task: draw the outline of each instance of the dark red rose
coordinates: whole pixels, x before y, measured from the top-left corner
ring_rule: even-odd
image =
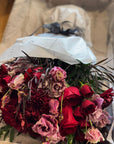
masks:
[[[71,86],[73,87],[69,87],[64,90],[63,102],[63,106],[67,105],[74,106],[79,105],[81,101],[81,95],[78,88]],[[58,98],[60,99],[59,100],[61,101],[62,96]]]
[[[80,127],[78,128],[77,129],[75,135],[75,140],[78,141],[82,141],[82,142],[86,141],[84,137],[85,137],[85,134],[81,131]]]
[[[61,136],[65,136],[73,133],[76,131],[78,124],[78,123],[75,119],[73,115],[73,111],[71,106],[65,106],[62,111],[63,117],[63,119],[60,124],[60,130]]]
[[[94,92],[91,87],[87,85],[83,85],[80,90],[81,93],[83,97],[89,98],[90,97],[94,94]]]
[[[112,103],[113,99],[112,97],[114,96],[114,93],[112,93],[113,91],[113,89],[111,88],[107,90],[101,94],[100,95],[104,100],[102,106],[102,108],[106,108],[108,106]]]
[[[74,111],[74,115],[77,121],[79,121],[85,119],[85,115],[84,117],[83,113],[81,113],[81,111],[80,106],[78,107],[76,107]]]
[[[96,105],[91,101],[86,99],[86,100],[83,101],[81,105],[81,112],[85,115],[87,115],[94,112],[95,111]]]

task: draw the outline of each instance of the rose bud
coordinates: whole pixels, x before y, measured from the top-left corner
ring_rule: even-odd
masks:
[[[83,96],[84,97],[88,98],[92,96],[94,93],[94,92],[91,87],[87,85],[83,85],[80,90],[80,91]]]
[[[81,105],[81,112],[85,115],[87,115],[94,112],[96,107],[96,106],[92,101],[88,100],[84,100]]]
[[[92,127],[90,130],[89,128],[85,134],[85,139],[89,140],[88,141],[89,144],[89,142],[95,144],[99,142],[104,141],[104,138],[100,131],[96,128]]]
[[[62,109],[63,119],[60,123],[60,132],[62,136],[64,136],[74,133],[76,131],[78,124],[78,123],[73,116],[73,110],[71,106],[66,106]]]
[[[113,99],[112,97],[114,96],[114,93],[112,93],[113,89],[111,88],[107,90],[101,94],[100,95],[104,100],[103,105],[102,103],[102,107],[103,109],[110,105],[112,103]]]
[[[69,87],[64,90],[63,103],[64,106],[67,104],[71,106],[75,106],[80,104],[81,100],[81,95],[78,88],[71,86],[73,87]],[[58,99],[61,101],[62,96]]]

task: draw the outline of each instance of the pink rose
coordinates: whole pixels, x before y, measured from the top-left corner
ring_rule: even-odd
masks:
[[[100,131],[96,128],[92,127],[92,128],[87,130],[85,134],[85,139],[89,140],[87,141],[94,144],[95,144],[99,142],[104,141],[104,138]]]
[[[64,80],[67,76],[66,77],[66,73],[62,68],[54,66],[56,67],[52,68],[50,72],[48,73],[51,74],[52,78],[56,81],[60,81]]]

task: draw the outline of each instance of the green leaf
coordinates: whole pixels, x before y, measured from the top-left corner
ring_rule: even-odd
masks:
[[[5,132],[4,136],[4,140],[5,140],[9,133],[9,130]]]
[[[15,129],[12,127],[10,131],[10,142],[13,142],[14,138]]]
[[[72,134],[71,134],[67,136],[67,144],[73,144],[74,135]]]

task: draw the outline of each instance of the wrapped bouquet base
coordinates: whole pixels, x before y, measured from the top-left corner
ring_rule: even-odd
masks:
[[[72,37],[67,38],[63,37],[47,37],[41,36],[37,37],[31,37],[23,38],[18,41],[11,47],[1,56],[1,60],[7,60],[6,55],[9,53],[13,55],[9,55],[9,59],[14,57],[14,47],[17,53],[14,59],[1,64],[0,69],[0,105],[1,115],[0,120],[5,122],[5,124],[0,130],[0,136],[4,135],[3,137],[5,140],[8,135],[9,139],[12,143],[14,136],[18,136],[23,133],[31,136],[36,139],[34,144],[39,137],[44,144],[50,144],[65,143],[69,144],[88,143],[100,143],[107,142],[106,139],[108,132],[107,128],[111,125],[112,118],[106,110],[107,107],[112,103],[114,94],[113,89],[108,87],[108,85],[104,83],[104,80],[113,83],[113,76],[112,72],[105,67],[100,64],[102,63],[106,63],[107,59],[101,61],[95,64],[93,64],[96,60],[94,55],[84,42],[83,38],[77,37],[78,38]],[[103,89],[102,86],[106,87],[107,91]],[[44,53],[39,53],[42,51],[46,53],[42,56]]]

